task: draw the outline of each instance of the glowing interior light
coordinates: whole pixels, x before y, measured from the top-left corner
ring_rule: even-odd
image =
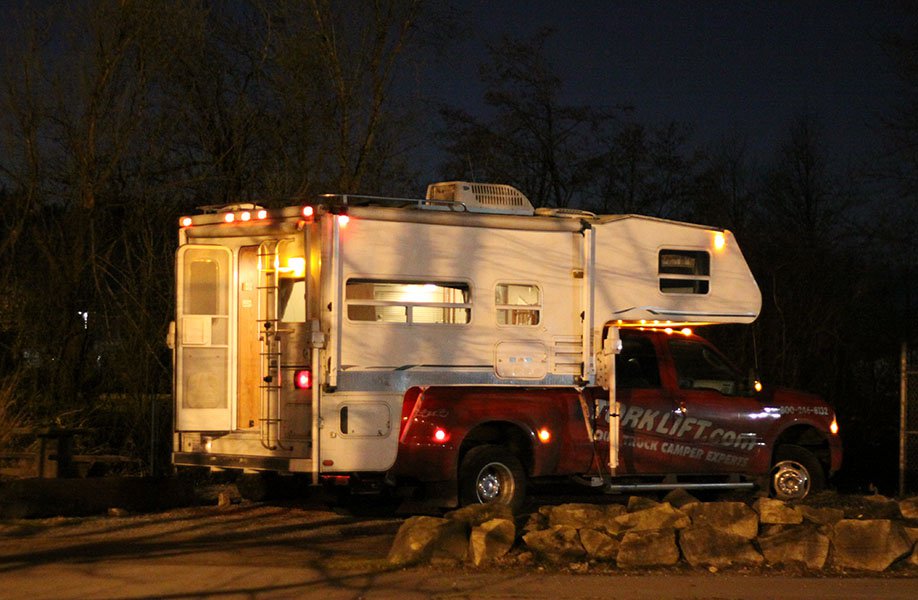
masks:
[[[830,431],[833,435],[837,435],[839,431],[839,427],[836,418],[833,417],[829,427]]]
[[[263,209],[262,209],[257,212],[257,218],[260,220],[267,218],[267,210]]]
[[[539,439],[542,443],[548,443],[551,439],[551,433],[547,428],[543,428],[538,431],[538,435]]]
[[[192,224],[192,218],[187,216],[180,218],[180,226],[183,227],[190,227]]]
[[[338,221],[339,227],[343,228],[346,227],[349,222],[349,216],[347,215],[338,215],[337,220],[338,218]]]
[[[313,217],[314,213],[314,208],[311,206],[304,206],[302,210],[302,214],[304,217],[309,218]]]
[[[235,221],[235,214],[233,213],[227,213],[224,215],[224,219],[226,223],[231,223]]]
[[[441,443],[448,441],[449,437],[448,433],[442,428],[437,428],[434,432],[433,437],[434,441]]]
[[[250,220],[251,220],[251,213],[247,211],[240,213],[240,217],[241,221],[246,222]]]
[[[719,251],[724,249],[725,245],[725,236],[723,232],[716,232],[714,235],[714,248]]]

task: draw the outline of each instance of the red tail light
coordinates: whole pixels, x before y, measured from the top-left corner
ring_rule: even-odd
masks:
[[[299,370],[294,373],[294,387],[297,389],[312,389],[312,375],[310,370]]]

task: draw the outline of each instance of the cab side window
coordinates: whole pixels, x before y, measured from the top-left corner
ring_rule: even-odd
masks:
[[[660,388],[661,384],[658,360],[654,345],[650,339],[643,337],[623,335],[622,340],[622,350],[616,357],[616,367],[615,376],[617,389],[623,389]]]
[[[669,339],[669,346],[678,379],[678,384],[681,389],[706,389],[715,390],[726,395],[738,395],[742,392],[741,378],[737,372],[709,347],[704,344],[689,340],[675,339]]]

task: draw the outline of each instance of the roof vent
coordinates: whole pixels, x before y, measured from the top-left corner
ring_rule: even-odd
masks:
[[[455,210],[455,205],[459,205],[469,212],[523,215],[534,215],[534,209],[527,197],[514,187],[502,184],[476,183],[455,181],[430,184],[427,189],[426,199],[433,202],[427,203],[423,208],[450,210]]]

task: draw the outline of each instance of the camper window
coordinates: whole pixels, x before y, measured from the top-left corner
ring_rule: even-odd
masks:
[[[659,255],[658,272],[660,276],[660,291],[664,293],[689,294],[705,294],[709,293],[710,277],[710,255],[704,251],[698,251],[667,249],[661,249]]]
[[[519,284],[501,283],[496,286],[495,302],[497,321],[499,325],[510,325],[531,326],[540,324],[541,294],[538,286],[530,284]]]
[[[471,315],[470,288],[468,284],[460,282],[439,282],[351,279],[346,284],[345,295],[348,319],[352,321],[368,321],[384,323],[429,324],[469,324]]]

